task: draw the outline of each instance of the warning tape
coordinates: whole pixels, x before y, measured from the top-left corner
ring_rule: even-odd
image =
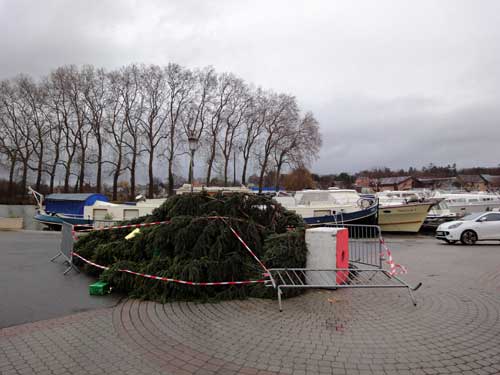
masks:
[[[387,259],[386,263],[389,264],[390,268],[390,272],[389,272],[392,276],[400,274],[405,274],[407,273],[407,269],[403,266],[394,262],[391,251],[390,250],[383,239],[380,239],[380,242],[384,248],[385,252],[381,252],[381,256],[387,255]]]
[[[175,282],[181,284],[203,286],[228,285],[236,285],[260,283],[264,283],[268,281],[263,279],[259,280],[236,281],[226,282],[192,282],[157,276],[143,274],[128,270],[120,270],[120,271],[144,277],[165,281]],[[274,286],[274,281],[271,277],[270,271],[268,269],[264,264],[256,255],[247,244],[228,222],[226,221],[227,217],[219,216],[210,216],[208,217],[199,217],[200,220],[208,219],[209,220],[222,220],[229,228],[233,234],[243,246],[259,264],[265,272],[263,274],[264,277],[270,277]],[[114,229],[137,228],[157,225],[170,224],[172,221],[158,221],[156,222],[124,225],[90,229],[76,232],[73,225],[72,236],[76,242],[78,239],[77,233],[110,230]],[[73,252],[73,255],[92,265],[102,269],[108,269],[107,267],[96,264],[82,257],[78,254]]]
[[[210,286],[233,285],[243,285],[250,284],[265,283],[269,281],[265,279],[255,280],[236,281],[214,282],[195,282],[176,279],[141,273],[125,269],[120,269],[117,271],[135,275],[151,279],[182,284],[186,285],[199,286]],[[103,266],[93,262],[89,260],[74,252],[73,251],[72,255],[91,265],[104,270],[108,270],[110,267]]]
[[[170,221],[158,221],[156,222],[144,223],[132,224],[113,226],[97,228],[87,229],[79,231],[77,232],[85,232],[102,231],[118,229],[135,228],[145,227],[157,225],[168,224],[172,222]]]
[[[157,225],[170,224],[172,221],[159,221],[155,222],[147,223],[131,224],[116,226],[105,227],[99,228],[87,229],[76,232],[73,229],[72,234],[75,241],[78,240],[77,233],[83,233],[97,231],[101,231],[117,229],[134,228],[146,227],[151,226]],[[222,220],[229,228],[233,234],[251,255],[259,264],[267,274],[269,271],[262,261],[261,261],[246,243],[241,237],[227,221],[228,217],[218,216],[209,216],[207,217],[201,217],[198,219],[203,220],[205,219],[210,220]]]

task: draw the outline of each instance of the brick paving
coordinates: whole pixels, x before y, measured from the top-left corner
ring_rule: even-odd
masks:
[[[500,245],[488,245],[469,247],[440,245],[432,239],[409,238],[389,240],[397,261],[409,267],[408,281],[424,281],[424,286],[415,293],[419,306],[413,307],[405,290],[359,290],[313,291],[299,297],[284,301],[284,311],[279,313],[276,301],[250,299],[212,304],[203,304],[183,302],[164,304],[129,299],[113,308],[101,309],[69,316],[11,327],[0,330],[0,374],[277,374],[500,374]]]

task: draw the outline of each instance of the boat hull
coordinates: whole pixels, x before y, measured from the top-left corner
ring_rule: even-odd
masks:
[[[93,225],[93,220],[84,219],[82,218],[68,217],[39,213],[34,216],[34,220],[38,221],[53,230],[60,230],[63,223],[63,221],[76,226],[81,225]]]
[[[356,211],[344,213],[338,213],[334,215],[323,216],[315,217],[307,217],[303,218],[306,224],[310,225],[333,224],[356,224],[375,225],[377,224],[378,204],[375,204],[368,208]]]
[[[378,218],[378,224],[381,228],[382,231],[389,232],[399,232],[416,233],[419,231],[427,217],[428,212],[434,203],[410,203],[408,204],[391,206],[379,207]]]

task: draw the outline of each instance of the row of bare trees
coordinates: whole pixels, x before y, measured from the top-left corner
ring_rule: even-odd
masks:
[[[318,123],[311,113],[302,114],[294,97],[253,87],[232,74],[218,73],[211,67],[193,70],[174,64],[163,67],[152,65],[129,65],[110,72],[91,66],[62,66],[39,80],[24,75],[0,82],[0,162],[8,169],[9,193],[17,182],[25,189],[30,177],[38,190],[42,184],[47,184],[51,193],[60,179],[63,192],[83,191],[85,184],[90,184],[96,192],[102,192],[104,181],[112,181],[113,200],[117,198],[118,181],[129,179],[131,198],[136,195],[138,168],[146,166],[148,182],[148,195],[153,197],[153,186],[159,166],[164,165],[169,195],[173,193],[176,162],[186,154],[188,135],[199,139],[198,159],[205,162],[203,182],[209,186],[218,173],[225,185],[229,185],[231,164],[238,160],[241,183],[245,184],[250,171],[258,172],[261,189],[265,174],[274,169],[278,177],[287,166],[307,165],[317,157],[321,143]],[[233,172],[236,177],[236,165],[232,165]]]

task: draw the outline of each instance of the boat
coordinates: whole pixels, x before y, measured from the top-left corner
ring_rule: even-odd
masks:
[[[109,200],[105,195],[93,193],[56,193],[45,196],[37,192],[30,187],[28,190],[34,196],[36,203],[36,211],[34,219],[52,230],[60,230],[63,223],[66,222],[76,226],[89,225],[93,224],[93,220],[83,214],[85,208],[96,204],[109,202]]]
[[[145,199],[142,195],[138,195],[135,202],[129,202],[118,204],[107,202],[97,202],[93,205],[84,208],[84,216],[92,220],[95,227],[102,227],[116,224],[122,221],[131,220],[140,217],[152,214],[154,210],[159,207],[165,202],[167,198],[163,198]],[[252,191],[244,186],[239,187],[195,186],[191,187],[191,184],[185,184],[176,190],[176,195],[204,192],[209,195],[223,194],[246,193],[253,194]]]
[[[383,232],[396,232],[417,233],[421,228],[428,215],[428,213],[432,206],[436,204],[436,200],[430,200],[423,197],[416,192],[410,191],[386,191],[376,194],[379,200],[378,219],[378,224]]]
[[[374,199],[370,199],[362,197],[354,190],[348,189],[343,189],[331,188],[327,190],[319,190],[315,189],[298,191],[292,196],[277,196],[273,198],[287,209],[300,215],[306,223],[310,225],[327,224],[376,224],[377,220],[378,206],[378,202]]]
[[[153,211],[164,203],[167,198],[145,199],[141,196],[137,196],[136,202],[128,202],[120,204],[99,201],[92,205],[84,208],[84,216],[90,220],[91,220],[94,227],[103,227],[117,224],[122,221],[131,220],[140,217],[152,214]]]
[[[456,220],[462,216],[456,213],[451,211],[445,199],[443,198],[437,198],[438,202],[430,209],[426,218],[422,226],[423,229],[434,230],[443,223]]]
[[[452,193],[436,192],[434,195],[435,198],[440,198],[444,199],[451,212],[456,214],[460,217],[471,213],[491,211],[496,208],[500,208],[500,196],[497,194],[483,192],[477,193]]]

